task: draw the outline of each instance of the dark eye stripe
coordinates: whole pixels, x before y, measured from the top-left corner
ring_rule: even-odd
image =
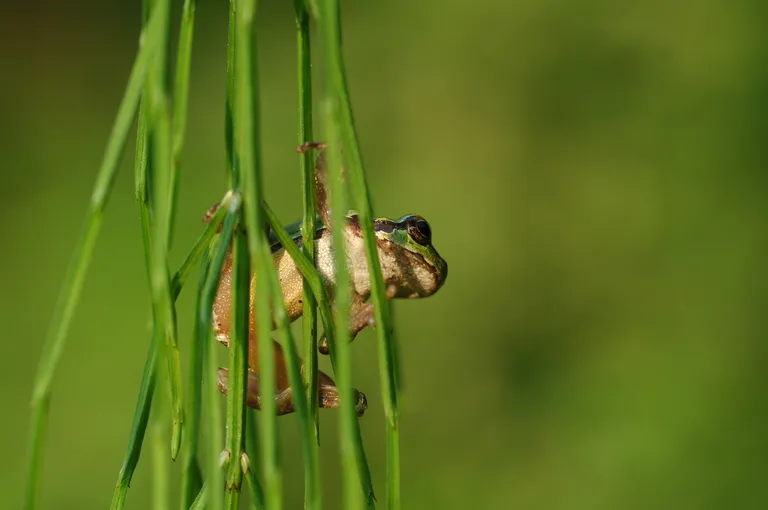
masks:
[[[374,224],[374,230],[378,232],[391,233],[395,231],[397,224],[391,220],[383,219],[377,219]]]

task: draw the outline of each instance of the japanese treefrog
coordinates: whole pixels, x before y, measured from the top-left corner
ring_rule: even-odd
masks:
[[[380,218],[373,221],[378,253],[388,298],[417,298],[430,296],[440,289],[447,277],[447,264],[431,244],[431,228],[421,216],[407,215],[395,220]],[[343,234],[346,241],[347,258],[353,292],[350,310],[350,331],[352,339],[365,327],[374,324],[373,305],[366,302],[371,295],[371,286],[360,224],[357,215],[349,214]],[[326,199],[324,158],[322,152],[315,163],[315,181],[317,200],[317,211],[321,221],[316,222],[315,239],[315,258],[316,266],[330,296],[334,295],[335,273],[334,254],[332,248],[330,210]],[[291,320],[301,317],[303,310],[303,278],[292,258],[274,236],[270,235],[272,257],[277,270],[287,313]],[[231,303],[232,259],[230,250],[225,260],[213,309],[213,323],[216,340],[228,346],[229,342]],[[250,407],[260,409],[259,365],[254,306],[255,275],[252,275],[250,309],[247,402]],[[277,391],[276,398],[278,415],[292,413],[294,408],[282,347],[274,340]],[[339,394],[334,382],[326,373],[318,372],[319,407],[335,408],[339,406]],[[357,413],[361,416],[367,407],[366,396],[355,389]],[[300,222],[286,228],[296,243],[301,244]],[[227,394],[227,368],[219,370],[219,390]],[[326,145],[312,143],[299,147],[299,152],[314,149],[322,149]],[[324,336],[319,343],[320,352],[328,355],[328,346]],[[209,210],[207,220],[218,205]]]

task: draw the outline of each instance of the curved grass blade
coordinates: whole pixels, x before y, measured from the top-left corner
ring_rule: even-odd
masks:
[[[207,503],[208,495],[208,485],[204,484],[189,507],[188,506],[189,510],[201,510],[205,508]]]
[[[101,225],[103,213],[116,177],[118,167],[139,100],[143,81],[149,65],[149,60],[160,39],[163,19],[159,16],[153,15],[140,39],[143,43],[138,50],[118,112],[112,129],[98,174],[82,231],[73,253],[57,302],[44,345],[36,377],[32,400],[31,421],[32,425],[28,457],[24,502],[24,508],[30,510],[36,508],[43,442],[48,408],[51,395],[51,382],[64,347],[65,341]]]

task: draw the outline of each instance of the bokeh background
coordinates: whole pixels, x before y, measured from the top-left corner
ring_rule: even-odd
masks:
[[[431,299],[395,303],[405,383],[402,411],[402,473],[404,508],[647,509],[760,509],[768,507],[768,406],[765,267],[768,254],[767,178],[768,90],[766,4],[747,0],[613,2],[594,0],[393,2],[345,2],[344,33],[351,92],[377,214],[395,216],[414,211],[431,220],[435,246],[451,266],[446,286]],[[0,150],[3,176],[0,196],[6,215],[0,266],[1,453],[0,508],[17,507],[21,501],[31,385],[43,339],[135,50],[140,18],[139,2],[5,2],[0,20]],[[125,449],[148,341],[148,295],[132,181],[132,144],[115,188],[54,387],[42,485],[42,508],[106,508]],[[194,46],[188,140],[185,152],[173,260],[176,265],[202,229],[201,215],[225,191],[223,118],[227,2],[200,2]],[[291,2],[262,2],[259,29],[267,197],[287,224],[301,215],[296,145],[294,31]],[[384,428],[373,334],[367,331],[353,344],[355,386],[367,391],[372,408],[361,422],[379,499],[385,501]],[[294,416],[280,419],[287,508],[300,508],[303,479]],[[336,508],[341,499],[335,412],[323,411],[322,463],[326,508]],[[128,508],[145,508],[150,502],[150,456],[144,455],[129,495]],[[193,296],[187,290],[180,300],[182,350],[189,337]]]

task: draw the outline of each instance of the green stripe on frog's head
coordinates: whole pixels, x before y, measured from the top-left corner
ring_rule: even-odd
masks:
[[[432,245],[432,234],[430,225],[423,217],[416,215],[407,215],[395,220],[379,218],[374,221],[374,227],[377,238],[386,240],[412,253],[420,255],[436,274],[437,284],[435,291],[443,284],[447,276],[447,264],[438,253]]]

